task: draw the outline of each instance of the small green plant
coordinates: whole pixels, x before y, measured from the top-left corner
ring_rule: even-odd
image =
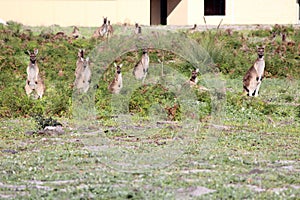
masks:
[[[174,93],[168,91],[168,89],[159,84],[155,84],[157,85],[146,85],[141,87],[134,91],[130,100],[129,105],[129,112],[138,114],[143,117],[148,116],[151,109],[153,105],[159,104],[162,109],[163,107],[163,112],[165,112],[168,120],[180,120],[181,113],[179,104],[176,100],[176,97]]]
[[[33,116],[34,120],[36,121],[38,130],[42,130],[46,128],[44,127],[51,126],[62,126],[62,124],[56,120],[51,117],[47,118],[46,118],[40,114],[35,114],[37,115]]]

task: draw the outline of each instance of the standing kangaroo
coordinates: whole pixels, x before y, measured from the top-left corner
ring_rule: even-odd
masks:
[[[108,36],[112,36],[114,31],[114,30],[111,24],[110,23],[109,19],[108,21],[107,30],[107,34]]]
[[[25,87],[26,94],[29,95],[34,91],[36,91],[38,98],[42,98],[43,95],[45,90],[45,86],[43,81],[39,75],[39,69],[37,64],[36,57],[38,53],[38,49],[36,49],[31,53],[28,49],[28,53],[30,57],[30,61],[28,66],[27,69],[27,79]]]
[[[259,47],[257,45],[257,51],[258,57],[253,66],[248,70],[243,79],[243,82],[244,94],[248,94],[248,96],[253,96],[257,97],[259,92],[260,86],[263,78],[265,66],[264,53],[265,46]]]
[[[107,18],[108,17],[103,17],[103,22],[102,26],[101,26],[97,29],[95,31],[93,35],[93,37],[98,38],[100,36],[102,37],[107,36],[108,31]]]
[[[74,26],[72,34],[72,37],[75,39],[79,38],[80,34],[79,29],[77,26]]]
[[[136,79],[145,79],[146,76],[148,71],[149,65],[149,58],[147,49],[143,49],[142,56],[141,60],[136,64],[133,71],[133,75],[134,75]]]
[[[122,79],[121,69],[123,64],[117,65],[115,62],[114,65],[116,69],[115,75],[113,80],[108,87],[108,89],[111,93],[115,94],[119,94],[121,89],[122,89],[123,86]]]
[[[134,33],[137,34],[141,34],[141,25],[140,27],[138,23],[135,23],[135,28]]]
[[[77,89],[81,92],[87,92],[89,88],[89,85],[91,81],[91,70],[89,66],[89,58],[88,56],[85,60],[84,57],[84,50],[82,50],[80,49],[78,53],[78,58],[76,64],[75,76],[76,78],[74,84]]]

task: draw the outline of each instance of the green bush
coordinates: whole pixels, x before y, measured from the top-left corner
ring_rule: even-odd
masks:
[[[62,116],[68,117],[72,116],[72,98],[75,66],[78,48],[84,48],[88,54],[100,41],[89,37],[73,40],[69,38],[55,38],[56,31],[67,30],[70,29],[56,26],[50,27],[26,27],[21,24],[10,21],[7,26],[0,25],[0,106],[0,117],[12,117],[29,116],[33,113]],[[191,33],[186,34],[196,41],[205,49],[215,63],[212,68],[230,78],[241,78],[256,59],[256,45],[266,44],[266,78],[283,78],[300,79],[300,73],[299,56],[297,52],[300,38],[300,31],[290,26],[274,26],[272,31],[262,30],[254,30],[243,32],[234,31],[230,35],[226,31],[216,30]],[[182,117],[182,108],[174,95],[161,85],[151,86],[147,85],[136,90],[130,101],[130,111],[144,116],[151,112],[151,105],[159,104],[161,110],[165,112],[168,119],[177,120]],[[38,61],[41,76],[45,79],[46,91],[43,99],[37,100],[27,97],[24,89],[26,77],[26,68],[29,62],[27,51],[35,48],[39,48]],[[243,107],[253,109],[262,114],[269,114],[286,115],[290,114],[290,109],[278,108],[259,100],[248,100],[235,94],[229,94],[227,104],[236,109]],[[113,75],[114,69],[109,67],[98,84],[98,89],[96,89],[95,100],[98,116],[108,116],[112,114],[112,109],[110,104],[112,96],[107,90],[107,86]],[[150,55],[151,62],[158,63],[158,59],[162,60],[170,66],[188,78],[191,70],[195,67],[184,59],[170,52],[159,50],[151,50]],[[200,119],[210,115],[212,107],[209,93],[196,93],[199,104],[199,113]],[[124,63],[124,71],[127,72],[132,69],[140,56],[140,52],[130,52],[116,59]],[[285,31],[291,44],[282,43],[279,34]],[[293,97],[285,96],[286,102],[292,102]],[[274,31],[277,35],[274,41],[271,37]],[[86,28],[82,31],[87,33]]]

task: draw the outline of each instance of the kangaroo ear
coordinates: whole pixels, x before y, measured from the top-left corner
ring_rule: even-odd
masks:
[[[199,68],[197,68],[196,71],[197,74],[199,72]]]
[[[34,49],[34,54],[37,55],[38,53],[38,49]]]
[[[29,56],[31,53],[28,49],[27,52]]]
[[[119,66],[121,69],[123,65],[123,64],[122,62]]]
[[[117,65],[114,61],[114,67],[117,67]]]

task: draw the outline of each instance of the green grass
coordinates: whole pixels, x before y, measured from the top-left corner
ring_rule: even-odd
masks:
[[[107,85],[113,76],[114,70],[110,64],[104,71],[95,89],[96,120],[79,120],[72,115],[75,103],[72,98],[75,65],[78,48],[85,48],[89,54],[100,40],[89,39],[94,29],[89,27],[79,27],[85,38],[70,41],[63,39],[54,40],[43,38],[39,33],[44,32],[54,33],[58,31],[71,32],[72,27],[28,27],[13,23],[7,27],[1,27],[0,40],[1,49],[0,64],[1,71],[0,78],[0,128],[0,199],[7,199],[297,199],[300,195],[300,102],[299,57],[296,48],[299,44],[299,30],[287,27],[289,39],[295,42],[295,46],[286,46],[286,52],[280,54],[275,52],[278,46],[283,46],[278,35],[273,44],[270,36],[271,32],[264,30],[242,31],[228,35],[226,31],[201,32],[187,35],[197,41],[210,55],[214,61],[213,69],[221,72],[217,79],[205,80],[206,76],[200,76],[199,84],[210,88],[224,84],[227,93],[216,91],[202,92],[186,89],[181,97],[176,91],[177,86],[167,88],[162,84],[144,84],[132,83],[135,89],[128,101],[126,93],[131,89],[125,88],[118,97],[108,94]],[[186,60],[173,52],[156,49],[149,53],[154,71],[149,71],[148,79],[161,76],[158,58],[164,62],[164,74],[160,83],[177,78],[177,83],[189,78],[190,71],[194,66]],[[262,83],[259,98],[242,97],[242,76],[255,59],[255,46],[262,41],[267,42],[266,57],[266,76]],[[24,90],[28,60],[25,50],[39,47],[39,66],[45,80],[47,89],[44,98],[36,101],[27,97]],[[36,114],[55,119],[63,125],[65,134],[31,134],[38,129],[38,125],[32,116]],[[115,61],[124,63],[123,74],[126,81],[132,76],[131,71],[140,56],[140,52],[129,52],[118,57]],[[249,48],[248,53],[240,50],[244,42]],[[274,27],[274,31],[281,32],[285,27]],[[56,75],[61,68],[65,74],[61,77]],[[22,39],[22,33],[29,34],[29,39]],[[124,100],[129,102],[127,112],[124,106]],[[122,27],[116,27],[116,34],[120,34]],[[31,34],[25,32],[29,28],[33,30]],[[130,82],[123,85],[130,86]]]

